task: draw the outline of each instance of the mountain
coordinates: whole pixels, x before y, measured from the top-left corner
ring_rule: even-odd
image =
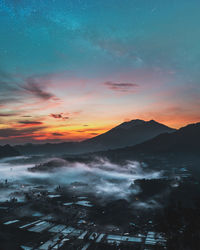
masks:
[[[175,131],[175,129],[170,128],[153,120],[147,121],[140,120],[136,119],[138,120],[134,120],[127,122],[125,122],[113,128],[105,133],[84,141],[80,142],[66,142],[54,144],[49,143],[45,144],[38,144],[40,145],[33,144],[19,145],[15,147],[19,151],[24,154],[76,154],[106,150],[112,149],[121,148],[134,145],[141,143],[158,135],[162,133],[171,133]]]
[[[154,155],[162,153],[185,153],[190,154],[188,153],[196,154],[200,155],[200,123],[195,123],[197,124],[191,124],[181,128],[178,130],[174,132],[161,134],[151,139],[139,144],[130,147],[126,147],[122,149],[111,150],[107,152],[105,152],[105,155],[117,156],[125,158],[131,156],[141,154],[152,154]]]
[[[4,145],[6,146],[0,146],[0,158],[8,157],[19,156],[20,154],[17,150],[9,145]]]
[[[105,150],[117,148],[120,148],[128,146],[132,146],[141,143],[158,135],[162,133],[170,133],[175,131],[175,129],[170,128],[153,120],[147,121],[145,121],[137,119],[138,120],[132,120],[128,122],[125,122],[117,126],[105,133],[95,137],[87,140],[82,143],[86,145],[85,146],[89,145],[93,146],[93,151],[95,148],[95,151],[101,150]]]
[[[142,150],[149,152],[200,152],[200,123],[195,123],[197,124],[191,124],[184,127],[171,134],[164,134],[160,135],[153,139],[142,144],[137,146],[137,150],[141,151]]]

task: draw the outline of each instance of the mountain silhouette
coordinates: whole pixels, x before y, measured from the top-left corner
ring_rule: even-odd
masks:
[[[128,122],[125,122],[117,126],[105,133],[97,136],[93,138],[87,140],[83,142],[86,146],[88,145],[92,145],[93,147],[93,151],[95,148],[95,151],[104,149],[107,150],[109,149],[120,148],[128,146],[132,146],[141,143],[158,135],[164,133],[170,133],[175,131],[175,130],[153,120],[147,121],[145,121],[137,119],[138,120],[132,120]]]
[[[19,145],[15,147],[18,150],[23,154],[76,154],[106,150],[126,147],[127,146],[132,146],[141,143],[158,135],[162,133],[171,133],[175,131],[175,130],[153,120],[147,121],[140,120],[132,120],[128,122],[125,122],[113,128],[105,133],[86,140],[81,142],[66,142],[54,144],[53,143],[39,144],[31,144]]]
[[[125,157],[129,158],[129,156],[140,154],[151,154],[155,155],[161,153],[185,153],[200,154],[200,123],[195,123],[197,124],[190,124],[184,127],[183,127],[176,131],[171,133],[164,133],[142,143],[130,147],[126,147],[122,149],[111,150],[107,152],[105,152],[105,155],[109,155],[112,157],[113,155],[117,155],[120,157]]]

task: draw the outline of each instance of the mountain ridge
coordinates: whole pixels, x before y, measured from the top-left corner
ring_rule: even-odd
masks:
[[[102,134],[84,141],[83,143],[85,143],[90,142],[88,143],[94,142],[105,146],[109,145],[109,148],[120,148],[124,146],[135,145],[149,139],[154,137],[159,134],[166,132],[172,132],[176,130],[169,127],[165,125],[152,120],[147,121],[136,119],[137,120],[132,120],[128,122],[124,122],[106,132]],[[135,134],[131,134],[131,132],[133,133]]]
[[[125,147],[121,149],[110,150],[106,152],[105,153],[106,157],[108,155],[118,155],[119,157],[124,155],[124,156],[128,157],[132,155],[143,154],[154,154],[152,155],[163,153],[189,153],[200,154],[200,122],[197,123],[189,124],[171,133],[164,133],[144,142],[133,146],[127,147]],[[101,152],[102,155],[104,155],[104,152]]]

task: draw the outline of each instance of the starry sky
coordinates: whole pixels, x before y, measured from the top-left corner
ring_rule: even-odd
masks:
[[[200,121],[200,19],[199,14],[200,0],[61,0],[0,0],[0,144],[10,143],[15,144],[30,142],[37,143],[43,142],[78,141],[98,135],[106,131],[122,122],[134,119],[155,120],[175,128]]]

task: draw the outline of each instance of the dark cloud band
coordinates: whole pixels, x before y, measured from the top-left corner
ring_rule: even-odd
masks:
[[[139,85],[135,83],[118,83],[110,81],[108,81],[103,84],[109,88],[109,89],[120,92],[130,92],[135,91],[136,88],[140,86]]]

